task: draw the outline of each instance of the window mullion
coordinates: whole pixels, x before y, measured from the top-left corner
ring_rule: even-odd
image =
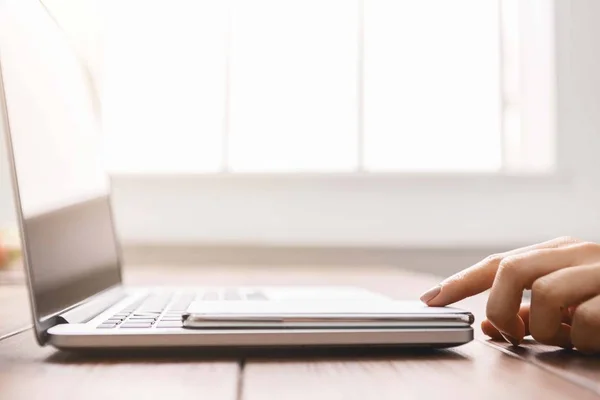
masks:
[[[364,11],[365,13],[364,0],[358,0],[358,33],[357,37],[358,43],[358,52],[357,85],[357,158],[356,171],[360,173],[365,171],[364,156],[365,152],[364,123],[364,92],[365,38]]]

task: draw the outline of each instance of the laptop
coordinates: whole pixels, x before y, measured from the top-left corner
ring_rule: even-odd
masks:
[[[399,302],[360,288],[346,287],[154,287],[130,287],[122,281],[122,265],[111,205],[110,183],[102,167],[100,126],[88,77],[62,34],[35,1],[10,2],[13,9],[0,0],[0,130],[4,132],[12,175],[35,333],[40,345],[50,345],[59,349],[254,348],[294,347],[415,346],[447,347],[467,343],[473,339],[472,314],[455,308],[429,308],[418,302]]]

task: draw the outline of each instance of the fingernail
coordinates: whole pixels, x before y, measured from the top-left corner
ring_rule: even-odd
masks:
[[[441,291],[441,285],[438,285],[430,289],[421,295],[420,299],[423,303],[427,303],[435,298]]]
[[[500,332],[502,336],[506,341],[510,343],[514,346],[519,346],[520,342],[520,341],[513,337],[505,333],[501,332]]]

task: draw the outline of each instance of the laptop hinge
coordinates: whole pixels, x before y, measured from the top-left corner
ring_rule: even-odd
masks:
[[[92,319],[118,302],[127,296],[121,285],[118,286],[103,292],[93,297],[61,314],[58,316],[62,321],[64,323],[84,323]]]

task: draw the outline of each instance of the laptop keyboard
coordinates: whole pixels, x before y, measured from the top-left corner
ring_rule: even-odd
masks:
[[[106,320],[96,328],[100,329],[106,329],[157,328],[175,328],[182,327],[182,316],[193,301],[248,301],[267,300],[266,295],[258,290],[243,291],[234,288],[218,290],[208,290],[202,293],[188,292],[181,293],[175,292],[150,294],[129,305]]]

